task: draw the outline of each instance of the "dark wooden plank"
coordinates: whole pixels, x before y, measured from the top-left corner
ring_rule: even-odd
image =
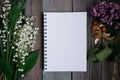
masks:
[[[52,12],[71,12],[72,10],[72,0],[43,0],[43,11]],[[71,73],[69,72],[48,72],[50,73],[46,72],[43,72],[43,80],[71,80]]]
[[[48,11],[46,12],[50,11],[48,12],[54,12],[52,11],[57,12],[61,12],[66,11],[64,12],[69,11],[69,12],[72,11],[72,0],[43,0],[43,11]]]
[[[42,18],[41,20],[42,14],[42,0],[27,0],[26,7],[25,5],[25,10],[26,16],[30,16],[29,17],[33,15],[34,16],[36,16],[35,25],[35,27],[39,27],[39,29],[40,29],[38,33],[39,33],[37,37],[37,42],[34,48],[35,50],[38,49],[40,50],[40,55],[38,60],[34,68],[25,76],[23,80],[42,80],[42,69],[41,65],[42,67],[41,62],[41,60],[42,56],[41,58],[42,52],[41,54],[42,48],[42,33],[41,35],[42,31],[42,20],[41,22]]]
[[[0,0],[0,16],[2,13],[2,0]]]
[[[65,72],[43,72],[43,80],[71,80],[71,73]]]
[[[88,72],[89,70],[89,75],[88,79],[91,80],[102,80],[102,63],[89,63],[89,68]],[[94,20],[92,16],[90,14],[90,10],[93,8],[91,7],[99,3],[101,1],[99,0],[91,0],[91,4],[88,8],[87,10],[89,15],[89,17],[91,17],[92,18],[89,23],[88,28],[88,30],[91,30],[91,26],[92,20]],[[92,43],[87,43],[92,45],[88,47],[91,47],[89,48],[93,47],[94,43],[94,39],[92,39],[92,42],[91,40]],[[93,35],[92,34],[89,38],[88,36],[88,40],[90,38],[93,38]],[[87,32],[90,33],[91,33],[91,31]]]
[[[104,61],[102,64],[102,80],[112,80],[113,74],[113,70],[114,72],[113,67],[114,69],[114,64],[115,63],[111,62]],[[111,0],[105,0],[108,2],[115,2],[119,4],[120,4],[120,0],[113,0],[115,1]]]
[[[114,63],[110,63],[105,61],[102,63],[89,63],[88,61],[87,72],[85,73],[81,73],[75,72],[72,74],[68,72],[62,73],[64,72],[54,73],[47,73],[43,72],[43,80],[108,80],[112,80],[113,64]],[[100,0],[43,0],[43,11],[55,12],[70,11],[85,11],[90,12],[90,8],[94,5],[100,1]],[[35,49],[39,49],[42,50],[42,41],[41,43],[42,29],[41,13],[42,11],[42,0],[28,0],[26,6],[25,5],[26,16],[28,16],[35,15],[36,17],[35,26],[40,27],[39,35],[37,39],[37,43],[35,47]],[[41,54],[40,52],[40,57],[36,65],[26,76],[23,80],[42,80],[41,58]],[[88,45],[88,49],[93,46],[93,40],[91,30],[91,23],[93,19],[92,18],[89,13],[88,14],[87,18],[88,18],[87,22],[88,22],[87,26],[87,30],[88,34],[87,33],[88,38],[88,42],[87,40]],[[115,2],[120,3],[120,0],[114,0]],[[0,0],[0,5],[2,1],[3,0]],[[105,0],[108,1],[114,1],[112,0]],[[1,7],[0,9],[0,14],[1,12]],[[73,1],[73,3],[71,2]],[[72,76],[72,79],[71,78]]]
[[[94,39],[91,37],[93,36],[91,32],[91,24],[93,19],[92,18],[90,14],[90,10],[92,6],[93,5],[98,2],[100,1],[98,0],[93,0],[95,1],[91,0],[73,0],[73,11],[78,11],[82,12],[80,11],[85,12],[83,11],[87,12],[87,49],[90,49],[94,44]],[[102,80],[102,76],[101,71],[102,68],[101,63],[97,64],[99,63],[95,64],[97,63],[93,64],[88,62],[87,67],[87,72],[85,73],[79,72],[81,73],[73,73],[73,80]]]
[[[113,63],[111,62],[104,61],[102,64],[102,80],[112,80],[113,74]]]
[[[113,72],[113,63],[112,63],[105,61],[103,62],[98,64],[97,62],[97,64],[95,63],[91,64],[93,63],[88,63],[88,67],[87,71],[88,69],[87,73],[83,74],[85,73],[73,73],[73,80],[112,80]],[[90,8],[92,8],[92,6],[96,4],[100,1],[102,0],[73,0],[73,11],[85,11],[90,12]],[[88,42],[87,40],[88,44],[88,49],[93,46],[93,41],[90,29],[91,28],[90,25],[91,27],[92,18],[90,17],[90,13],[88,13],[88,18],[87,16],[88,20],[88,31],[87,29],[88,35]],[[119,0],[118,0],[114,1],[118,3],[120,2]],[[105,0],[109,2],[110,1],[114,2],[112,1],[114,0]]]

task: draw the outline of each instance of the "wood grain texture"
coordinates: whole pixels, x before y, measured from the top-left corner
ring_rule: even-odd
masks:
[[[72,0],[43,0],[43,11],[50,12],[71,12],[72,10]],[[45,72],[47,73],[43,72],[43,80],[71,80],[71,73],[69,72],[52,72],[54,73],[50,72],[49,73]]]
[[[39,58],[35,66],[23,79],[24,80],[42,80],[42,66],[41,68],[42,64],[41,66],[42,62],[41,64],[42,59],[41,61],[42,57],[41,58],[42,54],[42,51],[41,53],[42,49],[42,33],[41,35],[42,31],[42,0],[27,0],[27,2],[25,6],[25,12],[26,16],[31,17],[29,16],[33,16],[32,15],[36,17],[35,24],[34,28],[35,27],[39,27],[39,32],[37,38],[37,42],[34,48],[35,50],[38,49],[40,50],[40,53]]]
[[[43,9],[44,13],[45,11],[49,12],[47,11],[52,12],[54,11],[55,12],[67,12],[65,11],[69,12],[72,11],[72,0],[43,0]]]
[[[84,11],[88,12],[87,15],[87,49],[91,49],[89,48],[93,47],[94,43],[93,41],[94,41],[92,37],[94,35],[91,32],[91,23],[93,19],[89,12],[93,5],[94,5],[100,1],[103,1],[101,0],[27,0],[27,2],[25,6],[25,10],[26,16],[28,16],[35,15],[36,17],[35,26],[40,28],[39,33],[39,35],[37,37],[37,43],[34,48],[35,49],[40,49],[40,55],[36,65],[35,66],[23,79],[20,80],[112,80],[113,73],[112,75],[113,69],[113,63],[112,63],[105,61],[101,63],[92,63],[88,62],[87,65],[87,72],[84,73],[80,72],[71,72],[73,73],[67,72],[42,72],[42,53],[42,35],[42,12],[46,11],[49,12],[73,12],[71,11],[78,12]],[[120,0],[105,0],[108,1],[114,1],[120,4]],[[3,0],[0,0],[0,5],[1,5]],[[1,6],[0,8],[0,15],[1,13]]]
[[[113,72],[112,74],[113,70],[113,63],[112,63],[105,61],[101,63],[88,63],[88,66],[87,73],[73,73],[73,80],[112,80]],[[91,9],[93,5],[97,4],[100,0],[73,0],[73,11],[85,11],[90,12],[90,8]],[[88,19],[88,27],[87,25],[88,29],[87,27],[88,37],[87,35],[88,40],[87,41],[88,45],[88,49],[93,46],[93,42],[91,42],[95,40],[92,39],[91,30],[90,32],[91,28],[91,24],[93,19],[91,19],[93,18],[89,16],[91,16],[89,12],[87,17]],[[116,1],[114,1],[118,3],[119,2],[120,2],[120,1]],[[110,1],[110,0],[106,0],[109,1]],[[112,1],[114,0],[111,0]]]
[[[86,7],[91,5],[91,1],[89,0],[73,0],[73,11],[76,12],[86,12],[88,7]],[[86,73],[78,72],[74,72],[73,75],[72,80],[90,80],[88,79],[89,75],[89,70],[90,70],[89,66],[89,62],[87,65],[87,73],[85,72]],[[91,22],[91,17],[88,16],[88,13],[87,16],[87,35],[90,36],[91,36],[90,27],[92,25],[88,24]],[[92,45],[89,43],[92,43],[92,39],[87,37],[88,41],[87,42],[87,46],[88,48]],[[89,4],[88,5],[88,3],[89,3]]]
[[[103,62],[102,63],[102,80],[112,80],[113,75],[114,77],[113,73],[113,69],[114,63],[113,62],[109,62],[105,61]],[[120,4],[120,0],[105,0],[108,2],[115,2],[119,4]],[[118,80],[120,79],[119,77]]]
[[[93,19],[92,18],[89,12],[90,12],[90,8],[91,9],[93,4],[100,1],[96,0],[95,1],[89,0],[73,0],[73,11],[77,11],[82,12],[80,11],[84,12],[83,11],[87,12],[87,48],[90,49],[94,44],[94,42],[92,41],[94,41],[92,37],[93,36],[91,32],[91,24]],[[97,64],[99,63],[95,64],[97,63],[93,64],[88,62],[87,67],[87,72],[85,73],[73,73],[73,79],[71,80],[101,80],[102,79],[102,75],[101,72],[102,68],[101,63]]]
[[[71,73],[67,72],[43,72],[43,80],[71,80]]]
[[[102,80],[112,80],[113,74],[113,63],[112,63],[105,61],[102,63]]]

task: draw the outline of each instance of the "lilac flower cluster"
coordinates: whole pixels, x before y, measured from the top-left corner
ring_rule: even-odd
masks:
[[[108,3],[104,1],[100,2],[98,5],[94,6],[93,7],[91,13],[94,17],[98,18],[101,22],[114,26],[116,30],[117,29],[120,30],[120,5],[116,4],[118,3],[112,2]]]

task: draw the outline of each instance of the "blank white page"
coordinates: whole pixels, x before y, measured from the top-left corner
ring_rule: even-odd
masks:
[[[86,70],[86,54],[87,50],[86,43],[87,43],[86,36],[87,36],[86,31],[87,17],[86,19],[87,13],[85,12],[51,12],[46,12],[43,14],[47,16],[43,17],[45,18],[45,24],[43,24],[48,26],[44,27],[46,34],[43,35],[47,37],[43,40],[47,40],[45,42],[45,47],[46,52],[43,54],[48,54],[45,57],[45,69],[44,71],[52,72],[65,71],[78,71],[76,72],[80,71],[85,72]]]

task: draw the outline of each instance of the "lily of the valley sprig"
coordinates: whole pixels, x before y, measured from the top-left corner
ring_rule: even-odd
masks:
[[[15,0],[4,0],[3,3],[2,10],[2,14],[0,16],[0,67],[2,71],[2,80],[17,80],[21,77],[24,77],[24,73],[25,75],[35,64],[37,60],[38,56],[38,50],[35,50],[33,49],[36,42],[36,36],[38,32],[39,28],[38,28],[34,26],[35,18],[34,16],[30,17],[28,17],[24,16],[23,11],[23,5],[25,4],[26,0],[21,0],[18,2]]]

